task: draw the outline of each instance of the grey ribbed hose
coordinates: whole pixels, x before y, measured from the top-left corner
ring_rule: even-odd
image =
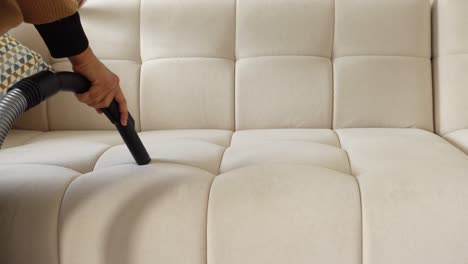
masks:
[[[28,104],[26,99],[22,91],[18,89],[13,89],[4,96],[0,98],[0,150],[2,146],[6,137],[13,126],[16,120],[20,114],[27,110]]]

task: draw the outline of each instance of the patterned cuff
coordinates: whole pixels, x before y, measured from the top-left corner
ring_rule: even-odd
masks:
[[[45,42],[52,56],[56,58],[60,58],[69,57],[80,54],[88,48],[89,43],[81,24],[79,13],[78,12],[73,15],[54,22],[39,25],[35,25],[36,28]]]

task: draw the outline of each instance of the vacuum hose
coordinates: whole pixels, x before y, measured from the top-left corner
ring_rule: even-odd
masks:
[[[20,114],[34,107],[43,101],[61,91],[68,91],[78,93],[84,93],[88,91],[90,87],[90,82],[85,78],[77,73],[67,72],[58,72],[44,71],[30,77],[23,79],[10,88],[7,94],[0,99],[0,149],[6,137]],[[147,165],[151,160],[135,129],[135,123],[133,117],[129,114],[127,126],[122,126],[120,122],[120,113],[118,103],[114,100],[108,108],[102,109],[104,113],[116,127],[138,165]]]

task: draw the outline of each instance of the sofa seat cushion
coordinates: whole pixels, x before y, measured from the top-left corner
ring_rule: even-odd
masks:
[[[29,165],[21,164],[11,165],[0,164],[0,238],[1,242],[0,263],[35,263],[40,264],[59,263],[57,233],[58,217],[63,196],[71,181],[81,174],[69,169],[46,165]]]
[[[206,263],[206,253],[211,262],[236,263],[269,263],[301,262],[361,263],[361,254],[372,263],[399,263],[409,259],[411,263],[442,263],[445,256],[454,256],[453,263],[462,262],[459,258],[466,256],[464,249],[468,219],[466,207],[468,203],[468,156],[441,138],[429,132],[415,129],[274,129],[230,132],[223,130],[178,130],[142,132],[141,137],[153,159],[152,164],[137,167],[117,132],[50,132],[33,135],[24,145],[0,151],[0,176],[20,173],[18,177],[3,177],[0,185],[2,197],[14,197],[15,192],[24,182],[31,183],[30,190],[17,191],[22,205],[15,212],[28,218],[37,213],[35,208],[24,206],[45,199],[53,205],[42,213],[49,219],[60,214],[58,225],[60,255],[62,263],[144,263],[148,262],[175,263]],[[28,230],[27,220],[13,223],[4,223],[5,230]],[[49,248],[47,260],[54,263],[56,240],[43,238]],[[9,245],[13,253],[21,244],[20,240]],[[22,257],[8,252],[3,259]],[[83,169],[79,173],[69,167]],[[339,247],[340,254],[331,253]],[[435,228],[442,222],[445,228]],[[40,163],[68,167],[61,168]]]
[[[38,131],[26,130],[22,130],[12,129],[6,138],[2,147],[2,149],[5,149],[20,146],[25,144],[32,139],[42,134],[42,132]]]
[[[336,134],[333,130],[325,129],[259,129],[257,130],[246,130],[236,131],[233,135],[231,145],[240,146],[262,143],[269,144],[283,141],[312,142],[327,145],[334,147],[340,147],[340,143]]]
[[[59,235],[61,263],[93,263],[97,264],[116,263],[186,263],[201,264],[206,263],[206,216],[210,186],[215,176],[207,171],[185,165],[162,163],[157,163],[144,166],[129,164],[100,169],[77,178],[70,186],[64,198],[60,215]]]
[[[361,263],[361,216],[359,187],[355,178],[351,175],[309,164],[267,164],[263,163],[231,170],[216,177],[211,188],[208,212],[208,259],[213,263],[233,264],[238,263],[252,264],[261,263],[343,263],[356,264]]]
[[[282,129],[270,130],[248,130],[235,132],[230,147],[225,151],[221,167],[221,172],[226,172],[243,167],[261,164],[277,164],[281,163],[296,164],[304,164],[327,168],[344,173],[350,173],[349,163],[346,152],[341,149],[337,136],[332,130],[320,129]]]
[[[184,130],[167,130],[151,131],[147,131],[139,133],[140,138],[143,140],[153,140],[161,141],[182,139],[185,140],[192,140],[201,141],[209,143],[218,145],[227,148],[230,144],[232,135],[232,131],[225,130],[203,129],[186,129]]]
[[[236,132],[232,135],[229,131],[206,130],[193,133],[189,131],[156,131],[139,133],[154,163],[162,162],[188,165],[206,170],[212,173],[217,174],[239,168],[256,164],[271,163],[284,163],[307,164],[328,168],[344,173],[350,173],[349,163],[346,153],[340,149],[337,136],[332,130],[320,129],[279,129],[275,130],[249,130]],[[105,152],[97,163],[95,170],[123,164],[136,164],[124,144],[112,148]]]
[[[167,163],[178,164],[195,167],[209,172],[214,174],[218,174],[221,161],[225,149],[230,143],[232,132],[224,130],[170,130],[166,131],[153,131],[140,133],[140,137],[148,152],[152,160],[152,163]],[[95,166],[95,170],[125,164],[136,164],[133,158],[125,145],[120,145],[112,148],[105,152],[100,158]]]
[[[104,153],[97,163],[94,171],[80,177],[72,183],[64,199],[60,220],[59,232],[61,253],[63,262],[98,263],[116,262],[135,263],[157,262],[166,263],[206,263],[206,253],[211,261],[231,263],[257,263],[264,260],[263,250],[255,253],[255,249],[268,244],[268,252],[277,252],[269,257],[275,263],[282,263],[294,255],[296,260],[321,261],[330,258],[330,253],[338,247],[344,250],[343,254],[334,254],[332,260],[339,262],[359,263],[361,250],[360,207],[359,187],[354,177],[341,171],[350,171],[346,155],[340,148],[337,136],[333,131],[308,129],[300,130],[257,130],[236,132],[209,130],[154,131],[139,133],[153,160],[149,166],[137,166],[124,145],[115,146]],[[237,153],[249,152],[253,161],[235,163]],[[328,169],[320,156],[321,151],[329,158],[329,164],[338,164],[336,169]],[[233,160],[234,165],[224,171],[219,170],[222,160]],[[80,242],[85,240],[89,242],[85,246]],[[294,240],[289,239],[291,234],[295,236]],[[275,232],[269,232],[276,226]]]
[[[468,176],[468,157],[443,139],[427,131],[412,129],[344,129],[337,131],[343,148],[348,152],[352,171],[359,183],[361,191],[363,223],[363,257],[370,263],[440,263],[444,262],[461,263],[467,258],[466,247],[466,239],[468,235]]]
[[[22,131],[13,131],[6,139],[12,138],[12,140],[19,140],[27,135],[31,138],[22,145],[0,151],[0,164],[43,164],[59,166],[69,168],[83,173],[92,171],[96,162],[104,152],[113,146],[124,143],[116,131],[71,131],[49,132],[31,135]]]
[[[468,129],[464,129],[449,133],[445,135],[444,134],[444,138],[457,147],[463,151],[467,154],[468,154]]]

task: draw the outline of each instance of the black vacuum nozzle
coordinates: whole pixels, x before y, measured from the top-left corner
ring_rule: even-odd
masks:
[[[114,99],[108,108],[101,109],[108,118],[116,127],[123,139],[128,148],[138,165],[145,165],[150,163],[151,159],[148,154],[145,148],[135,130],[135,122],[130,112],[128,115],[128,121],[126,126],[123,126],[121,123],[119,107],[117,102]]]
[[[69,91],[77,93],[84,93],[88,91],[91,85],[89,81],[80,74],[69,72],[59,72],[55,73],[50,71],[44,71],[30,77],[24,79],[13,86],[8,92],[7,97],[1,99],[6,102],[17,101],[22,103],[27,102],[26,110],[30,109],[60,91]],[[118,103],[114,100],[108,108],[101,109],[110,120],[116,127],[138,165],[147,165],[151,160],[135,129],[135,123],[133,118],[129,112],[129,119],[126,126],[121,125],[120,120],[120,113]],[[7,111],[15,111],[14,115],[7,113],[3,113],[7,116],[16,117],[23,111],[22,107],[14,107],[14,109],[3,107]],[[6,132],[12,127],[3,128]],[[0,102],[0,110],[2,110],[2,102]],[[9,126],[14,122],[10,121]]]

